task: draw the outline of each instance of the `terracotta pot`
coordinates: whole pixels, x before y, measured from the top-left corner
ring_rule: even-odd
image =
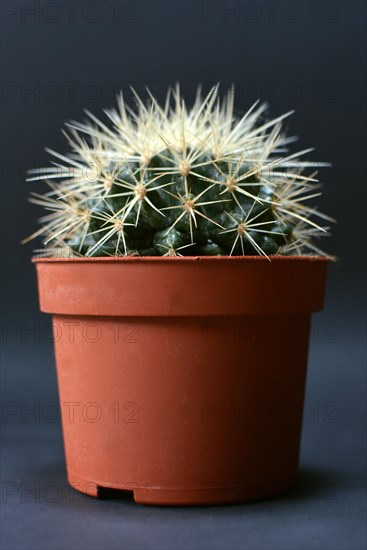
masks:
[[[103,496],[108,488],[132,491],[136,502],[147,504],[175,505],[220,504],[267,498],[285,491],[293,484],[297,472],[311,312],[322,308],[328,262],[326,258],[294,257],[274,257],[271,262],[260,257],[111,258],[36,259],[41,310],[53,315],[55,347],[68,478],[75,489],[93,496]]]

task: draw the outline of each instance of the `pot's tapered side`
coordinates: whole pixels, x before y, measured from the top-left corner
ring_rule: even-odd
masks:
[[[326,262],[291,263],[288,287],[294,293],[297,274],[304,287],[292,301],[277,302],[275,293],[285,296],[286,270],[275,260],[270,267],[258,261],[258,274],[245,258],[242,263],[218,262],[187,263],[187,269],[169,274],[166,262],[149,263],[150,293],[143,291],[147,306],[137,305],[138,315],[132,315],[135,297],[128,296],[129,285],[141,277],[140,264],[118,261],[105,273],[106,301],[96,308],[91,301],[85,306],[79,298],[88,290],[98,294],[103,292],[102,286],[96,288],[96,281],[101,279],[100,264],[89,262],[90,274],[85,263],[64,263],[59,280],[57,263],[37,263],[42,304],[52,303],[57,367],[68,477],[71,484],[80,491],[95,496],[104,496],[106,487],[132,491],[136,501],[147,504],[195,505],[228,503],[266,498],[285,491],[294,482],[297,471],[303,405],[311,310],[321,308],[325,282]],[[207,296],[217,282],[230,281],[235,274],[235,279],[227,292],[227,300],[214,294]],[[314,288],[319,301],[306,308],[304,298],[310,291],[306,284]],[[240,271],[247,300],[241,295],[235,300],[232,287],[239,288]],[[189,303],[200,303],[202,308],[185,309],[184,292],[190,293]],[[273,290],[262,293],[259,284],[266,276]],[[175,312],[173,299],[179,295],[179,315]],[[261,315],[253,311],[257,299]],[[74,310],[79,299],[80,315]],[[98,273],[93,273],[93,265],[98,265]]]
[[[97,496],[99,487],[111,487],[133,490],[136,501],[163,504],[207,504],[267,497],[282,491],[293,483],[297,468],[308,341],[309,315],[279,317],[173,318],[151,318],[113,319],[55,316],[56,353],[66,455],[69,480],[75,488]]]

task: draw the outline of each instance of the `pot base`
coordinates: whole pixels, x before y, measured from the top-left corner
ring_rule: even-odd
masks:
[[[121,496],[129,492],[136,503],[144,505],[167,506],[204,506],[236,504],[264,500],[278,496],[290,490],[295,482],[295,475],[286,480],[278,480],[270,486],[267,484],[262,486],[258,485],[224,487],[214,484],[205,484],[201,487],[191,488],[181,488],[171,489],[152,487],[133,487],[131,483],[116,485],[102,484],[76,476],[68,471],[68,481],[75,490],[92,497],[101,499],[107,498],[112,494],[121,493]]]

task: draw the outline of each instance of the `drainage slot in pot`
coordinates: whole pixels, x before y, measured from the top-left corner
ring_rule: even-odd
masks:
[[[121,500],[134,502],[134,491],[131,489],[122,489],[106,487],[98,486],[97,489],[97,498],[106,499],[110,500],[113,499],[117,499]]]

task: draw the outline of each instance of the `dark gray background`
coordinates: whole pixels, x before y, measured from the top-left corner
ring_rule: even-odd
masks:
[[[116,1],[32,2],[2,1],[1,171],[2,371],[2,546],[10,550],[111,548],[184,549],[361,549],[366,547],[364,474],[365,470],[365,415],[366,393],[364,357],[365,194],[366,82],[365,36],[366,4],[361,1],[236,1]],[[325,310],[314,316],[309,366],[299,484],[291,494],[268,502],[236,506],[198,509],[143,508],[125,499],[98,501],[80,495],[66,487],[60,424],[52,420],[52,404],[58,400],[49,318],[38,312],[35,273],[29,262],[33,246],[21,248],[18,241],[34,230],[39,211],[25,202],[30,188],[40,190],[42,186],[24,183],[26,169],[49,163],[43,145],[60,150],[65,146],[59,129],[65,120],[83,118],[83,107],[99,115],[103,107],[113,106],[115,93],[121,88],[131,99],[129,84],[142,93],[145,83],[160,98],[178,80],[190,102],[200,81],[207,90],[219,80],[224,89],[234,82],[237,92],[236,106],[241,112],[258,97],[270,102],[273,116],[294,108],[296,112],[287,123],[290,132],[300,135],[299,147],[316,146],[313,159],[333,162],[333,168],[323,170],[324,196],[319,202],[322,209],[338,219],[331,239],[322,245],[341,259],[331,267]]]

